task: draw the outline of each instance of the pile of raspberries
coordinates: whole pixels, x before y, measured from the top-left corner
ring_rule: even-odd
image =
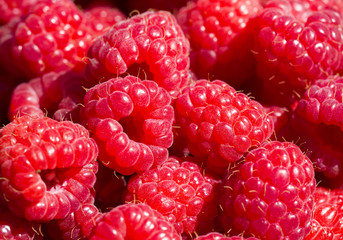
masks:
[[[343,240],[343,0],[172,0],[0,0],[0,239],[9,240],[109,240]]]

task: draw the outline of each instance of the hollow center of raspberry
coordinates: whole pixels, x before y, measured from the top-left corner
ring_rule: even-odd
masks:
[[[126,133],[131,140],[138,142],[142,142],[143,140],[143,125],[144,119],[141,117],[137,115],[135,116],[131,116],[120,119],[119,121],[123,128],[125,133]]]
[[[56,170],[52,170],[48,169],[46,170],[41,170],[39,174],[46,185],[47,189],[48,190],[49,190],[57,185],[60,185],[60,180],[57,176]]]
[[[126,73],[122,75],[129,74],[135,76],[143,80],[153,80],[154,78],[152,72],[150,72],[149,67],[145,62],[141,62],[143,63],[135,63],[130,66],[129,67]]]

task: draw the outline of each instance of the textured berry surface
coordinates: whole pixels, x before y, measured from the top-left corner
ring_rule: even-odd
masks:
[[[114,78],[95,86],[87,91],[84,100],[85,107],[84,111],[87,127],[96,141],[100,149],[99,160],[108,167],[114,169],[122,174],[129,175],[137,171],[144,171],[166,159],[168,153],[167,148],[171,146],[173,141],[172,125],[174,118],[174,108],[170,105],[171,99],[166,90],[158,86],[156,82],[146,80],[142,81],[134,76],[128,76],[124,78]]]
[[[244,236],[253,236],[265,240],[292,239],[303,239],[310,232],[312,223],[313,213],[314,191],[316,186],[316,182],[314,178],[314,170],[311,161],[300,150],[294,143],[273,141],[261,145],[261,147],[251,151],[239,167],[239,168],[228,173],[222,196],[222,206],[224,210],[222,218],[222,224],[226,231],[231,229],[230,234],[237,234],[244,233]]]
[[[200,236],[194,239],[195,240],[256,240],[258,239],[253,237],[249,238],[245,238],[237,236],[229,237],[227,237],[220,233],[213,232],[206,235]]]
[[[251,99],[245,94],[236,92],[235,89],[226,83],[218,80],[212,82],[205,80],[199,80],[190,86],[184,89],[175,102],[175,114],[177,130],[177,134],[181,134],[185,140],[191,154],[198,156],[207,156],[207,162],[206,166],[213,170],[221,172],[225,171],[227,166],[232,162],[238,161],[251,147],[258,146],[264,141],[270,137],[273,131],[273,123],[270,117],[265,114],[263,107],[257,102]]]
[[[315,192],[314,197],[314,219],[311,232],[304,240],[337,240],[343,238],[343,190],[330,190],[320,187],[318,187]]]
[[[341,15],[334,11],[329,10],[313,11],[309,10],[295,11],[295,9],[303,9],[304,1],[300,1],[294,5],[285,0],[268,1],[265,8],[258,18],[259,26],[259,32],[255,41],[254,53],[257,60],[257,71],[263,86],[263,100],[276,105],[282,105],[287,106],[302,95],[308,86],[316,80],[341,71],[342,65],[342,45],[343,41],[342,22]]]
[[[51,72],[39,77],[35,78],[26,83],[22,83],[17,86],[12,93],[8,115],[11,120],[19,116],[27,115],[43,117],[47,115],[60,121],[65,120],[72,120],[79,123],[79,115],[80,105],[83,101],[83,98],[86,92],[82,87],[82,83],[84,79],[82,75],[74,72],[65,72],[57,73]]]
[[[42,118],[34,118],[27,116],[16,119],[1,129],[0,136],[0,164],[1,168],[0,177],[1,191],[7,201],[8,207],[13,211],[29,220],[44,221],[48,221],[52,219],[58,219],[66,217],[71,212],[77,210],[80,204],[86,201],[90,196],[98,166],[95,161],[98,151],[96,144],[89,136],[89,134],[85,128],[81,126],[67,121],[61,123],[46,117]]]
[[[85,56],[93,38],[88,27],[86,27],[84,18],[81,11],[69,0],[47,0],[36,3],[29,13],[21,18],[19,18],[4,27],[3,32],[0,37],[0,52],[2,56],[6,56],[2,63],[9,69],[16,69],[26,76],[31,77],[35,77],[51,71],[59,71],[71,69],[80,70],[84,69],[84,64],[81,59]]]
[[[5,24],[15,17],[19,17],[24,15],[27,14],[32,6],[38,2],[38,0],[0,0],[0,10],[1,14],[0,19],[0,25]]]
[[[213,182],[209,179],[204,177],[199,168],[196,164],[187,161],[180,163],[178,158],[171,157],[160,166],[139,175],[136,175],[129,180],[127,189],[128,189],[125,197],[126,201],[136,201],[146,203],[153,208],[168,218],[169,222],[173,223],[178,233],[190,234],[194,232],[198,222],[198,217],[202,211],[203,207],[214,199]],[[214,219],[213,216],[209,215],[207,217]],[[214,212],[215,217],[217,212]]]
[[[219,79],[228,82],[234,87],[238,87],[245,81],[254,76],[255,65],[254,62],[254,57],[251,52],[253,41],[251,41],[253,30],[250,25],[249,21],[263,9],[258,0],[223,1],[221,0],[199,0],[197,1],[192,1],[185,7],[181,8],[177,15],[177,20],[190,42],[191,48],[190,58],[192,71],[200,78]]]
[[[175,19],[173,15],[168,12],[160,11],[156,12],[147,12],[133,17],[125,21],[122,21],[115,25],[102,36],[95,40],[88,53],[88,63],[86,69],[87,81],[86,85],[90,87],[102,81],[127,73],[144,79],[153,80],[163,87],[173,95],[177,95],[178,91],[188,83],[189,56],[189,43]]]
[[[126,239],[145,240],[182,240],[173,227],[162,215],[145,204],[126,204],[117,207],[106,213],[100,218],[94,233],[90,238],[90,240],[111,239],[115,239],[122,240]]]

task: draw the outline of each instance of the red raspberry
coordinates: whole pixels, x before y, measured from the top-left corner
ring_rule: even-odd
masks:
[[[52,71],[57,72],[70,69],[81,70],[85,67],[82,60],[91,44],[93,37],[86,25],[82,13],[74,4],[71,0],[45,0],[34,5],[29,14],[17,19],[4,27],[3,33],[0,39],[0,52],[4,57],[3,64],[10,69],[14,68],[19,72],[30,78],[40,76],[45,73]]]
[[[0,152],[0,187],[10,209],[17,214],[23,216],[28,220],[45,221],[64,218],[72,212],[78,209],[80,204],[90,198],[91,190],[95,182],[95,176],[98,166],[95,160],[98,153],[98,149],[94,141],[90,137],[86,129],[79,125],[68,121],[62,122],[58,122],[49,118],[35,118],[28,116],[24,116],[13,121],[1,129],[0,136],[0,143],[1,147]]]
[[[242,83],[254,77],[255,69],[254,57],[251,51],[253,44],[252,40],[254,28],[249,21],[263,9],[258,0],[245,0],[233,1],[211,0],[199,0],[197,1],[192,1],[185,7],[181,8],[177,15],[177,20],[190,42],[191,48],[190,58],[192,71],[200,78],[208,79],[220,79],[229,83],[236,88],[242,85]]]
[[[258,74],[262,81],[263,89],[262,100],[271,104],[288,106],[302,95],[308,86],[316,80],[341,71],[343,62],[342,59],[343,40],[342,19],[337,11],[327,10],[313,11],[305,9],[306,1],[299,1],[299,3],[293,5],[289,2],[285,0],[272,0],[267,3],[265,8],[258,18],[259,24],[259,31],[254,50],[257,61],[257,68]],[[300,9],[299,13],[296,9]]]
[[[9,117],[12,121],[15,117],[26,115],[44,117],[48,112],[48,116],[54,117],[55,119],[60,121],[65,120],[72,120],[75,122],[79,122],[78,110],[86,92],[82,87],[83,78],[80,74],[72,72],[64,72],[58,73],[50,72],[40,77],[33,79],[27,83],[21,83],[13,90],[9,111]]]
[[[269,116],[272,120],[274,124],[274,131],[276,132],[288,124],[290,118],[291,112],[291,111],[286,108],[277,106],[275,105],[271,105],[273,106],[264,106],[264,109],[265,111]]]
[[[158,87],[157,83],[146,80],[142,81],[138,78],[132,76],[128,76],[124,78],[114,78],[93,87],[87,91],[84,100],[85,109],[84,110],[85,119],[88,128],[99,147],[100,151],[99,160],[108,167],[115,170],[124,175],[130,175],[137,171],[139,172],[147,170],[153,165],[157,165],[166,160],[168,153],[167,148],[171,146],[173,142],[172,124],[174,119],[174,111],[171,105],[171,99],[168,93],[164,88]]]
[[[171,157],[160,166],[138,175],[133,176],[129,181],[125,198],[126,201],[134,201],[146,203],[153,208],[168,218],[169,222],[173,223],[178,233],[183,233],[187,235],[193,233],[198,223],[198,218],[202,211],[204,206],[208,204],[213,200],[214,196],[213,185],[215,183],[201,173],[198,165],[187,161],[180,163],[176,157]],[[214,212],[215,217],[218,212]],[[213,214],[209,214],[208,217]]]
[[[304,240],[336,240],[343,239],[343,230],[342,226],[343,222],[343,191],[338,189],[334,190],[331,190],[320,187],[317,187],[314,195],[315,203],[313,213],[314,211],[314,218],[311,233]]]
[[[15,215],[5,207],[1,205],[0,206],[0,235],[1,239],[6,240],[28,240],[33,239],[38,240],[43,239],[43,237],[40,232],[39,229],[39,224],[32,222],[30,222]]]
[[[88,26],[91,28],[96,35],[101,35],[104,33],[115,24],[126,19],[126,17],[119,9],[106,5],[98,4],[100,5],[95,5],[91,7],[84,10],[84,17],[86,18]]]
[[[124,239],[147,240],[181,240],[180,236],[176,232],[172,225],[158,212],[154,210],[145,204],[126,204],[117,207],[106,213],[100,218],[93,234],[90,238],[90,240],[113,239],[124,240]]]
[[[245,238],[238,236],[229,237],[225,237],[225,236],[219,233],[215,232],[205,235],[201,236],[200,236],[194,239],[195,240],[258,240],[258,239],[253,237],[249,238]]]
[[[86,68],[86,74],[88,78],[86,85],[89,87],[106,80],[126,73],[132,75],[145,79],[154,80],[162,87],[169,91],[173,96],[177,95],[179,90],[183,87],[188,84],[189,52],[189,43],[172,14],[162,11],[156,12],[147,12],[143,14],[137,15],[125,21],[121,21],[115,25],[101,37],[95,40],[88,52],[88,59],[89,63]]]
[[[270,117],[266,115],[262,106],[258,102],[251,100],[246,94],[235,92],[237,91],[226,83],[218,80],[212,82],[205,80],[200,80],[184,89],[176,100],[175,105],[176,127],[177,133],[183,137],[191,154],[201,157],[205,156],[207,162],[205,167],[225,175],[226,168],[230,163],[238,160],[252,147],[257,146],[270,137],[273,131],[273,123]]]
[[[97,174],[97,178],[94,187],[96,195],[95,196],[95,205],[101,210],[99,211],[105,212],[112,208],[117,206],[123,203],[123,194],[127,186],[127,182],[123,176],[115,173],[115,171],[108,168],[100,163],[99,166],[99,170]]]
[[[250,152],[237,170],[230,172],[226,179],[221,205],[223,208],[222,224],[226,231],[232,228],[231,234],[244,234],[244,236],[254,236],[263,240],[294,239],[303,239],[310,232],[312,222],[313,196],[316,185],[312,163],[300,150],[295,144],[287,142],[282,142],[273,141],[264,144]]]
[[[0,20],[0,25],[5,24],[15,17],[19,17],[25,15],[29,12],[30,8],[38,2],[38,0],[0,0],[0,13],[1,11]]]

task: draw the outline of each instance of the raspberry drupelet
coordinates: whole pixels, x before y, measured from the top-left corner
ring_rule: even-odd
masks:
[[[314,194],[316,183],[314,176],[314,170],[311,161],[301,151],[295,144],[288,142],[283,142],[272,141],[263,144],[258,148],[251,151],[237,168],[232,168],[229,172],[226,178],[223,189],[221,206],[223,207],[223,213],[221,223],[225,230],[230,232],[230,234],[242,234],[245,236],[253,236],[262,240],[301,239],[308,235],[311,229],[313,216]]]
[[[14,120],[10,123],[1,129],[0,134],[0,183],[1,191],[5,199],[10,210],[22,216],[31,221],[47,222],[53,219],[59,219],[64,218],[72,212],[78,209],[81,203],[85,202],[92,198],[92,189],[96,179],[96,174],[98,167],[96,160],[98,153],[98,149],[93,139],[90,138],[87,130],[80,125],[68,121],[58,122],[52,119],[46,117],[38,118],[27,116],[23,116]]]
[[[251,51],[253,44],[252,38],[255,30],[251,20],[263,10],[258,0],[245,0],[233,1],[211,0],[198,0],[196,1],[191,1],[184,7],[179,10],[177,14],[177,19],[185,34],[190,42],[191,49],[190,56],[190,64],[192,71],[196,74],[198,78],[211,79],[221,79],[236,88],[241,87],[243,83],[248,81],[255,76],[255,67],[254,57]]]
[[[125,204],[117,207],[106,213],[99,219],[96,227],[93,233],[89,239],[92,240],[105,240],[109,239],[124,240],[128,239],[143,240],[181,240],[181,238],[173,227],[162,214],[145,204]]]
[[[217,214],[216,209],[211,215],[203,211],[204,207],[213,203],[216,207],[217,203],[211,202],[214,198],[214,189],[216,182],[212,181],[210,177],[205,177],[201,172],[199,166],[194,163],[186,161],[180,163],[180,159],[175,157],[171,157],[166,161],[162,165],[145,172],[141,174],[135,175],[129,180],[125,196],[125,200],[131,202],[141,202],[146,203],[151,207],[159,212],[168,218],[169,222],[172,222],[178,233],[188,235],[193,233],[196,229],[200,215],[205,214],[206,218],[213,219]]]
[[[165,89],[158,86],[156,82],[147,80],[142,80],[133,76],[128,76],[124,78],[114,78],[90,88],[87,92],[84,99],[84,124],[92,134],[92,138],[96,140],[100,150],[99,160],[107,167],[113,169],[122,174],[127,175],[148,170],[152,165],[158,165],[162,162],[167,159],[168,153],[167,149],[172,145],[173,141],[172,124],[174,120],[174,110],[171,104],[171,97]]]
[[[343,44],[342,16],[337,11],[323,9],[319,11],[313,11],[310,7],[306,8],[306,1],[299,1],[295,5],[292,1],[280,0],[268,1],[264,9],[258,18],[259,25],[257,37],[255,41],[254,53],[257,60],[257,69],[258,75],[261,81],[263,92],[261,100],[265,103],[288,107],[302,95],[310,85],[318,79],[323,78],[341,71],[343,64],[342,52]],[[301,11],[296,11],[299,9],[304,9]]]
[[[199,80],[184,89],[175,102],[175,134],[180,135],[189,151],[193,155],[199,157],[205,157],[205,167],[214,171],[220,174],[225,174],[226,168],[230,163],[237,161],[248,151],[253,147],[259,146],[261,143],[270,137],[273,131],[273,123],[271,119],[265,112],[261,104],[251,99],[247,95],[238,92],[225,82],[218,80],[213,81]]]
[[[227,237],[220,233],[214,232],[212,233],[208,233],[210,234],[200,236],[194,239],[195,240],[259,240],[256,238],[252,237],[248,238],[244,238],[240,236],[237,236]]]
[[[122,21],[116,24],[102,36],[95,40],[93,44],[90,48],[87,55],[88,61],[86,69],[87,82],[84,84],[89,87],[112,78],[128,74],[140,77],[142,79],[147,79],[156,81],[160,87],[165,88],[172,96],[176,96],[182,87],[188,85],[189,55],[189,43],[175,19],[173,15],[168,12],[161,11],[155,12],[147,12],[134,16],[128,20]]]
[[[28,14],[16,19],[3,27],[0,39],[0,53],[3,57],[1,63],[9,69],[15,69],[17,73],[30,79],[44,74],[53,71],[57,72],[72,69],[76,71],[82,71],[85,65],[82,59],[84,58],[93,38],[90,28],[86,26],[83,14],[75,5],[72,0],[47,0],[45,1],[40,1],[32,7]]]
[[[0,19],[0,25],[6,24],[14,18],[16,17],[20,17],[27,14],[30,10],[31,7],[36,4],[39,0],[0,0],[0,10],[1,14]]]

